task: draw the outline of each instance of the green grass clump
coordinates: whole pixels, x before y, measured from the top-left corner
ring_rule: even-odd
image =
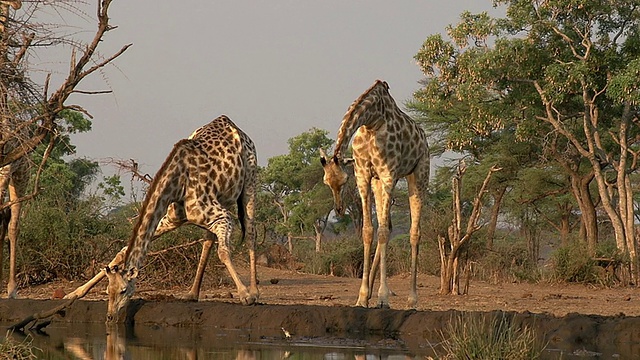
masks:
[[[40,350],[38,348],[32,345],[32,342],[30,337],[25,338],[21,343],[13,339],[11,335],[11,332],[7,332],[4,339],[0,344],[0,360],[9,360],[7,359],[16,360],[22,360],[39,359],[35,352]]]
[[[478,359],[499,359],[522,360],[538,359],[541,355],[544,348],[535,333],[530,327],[516,324],[511,316],[505,313],[494,315],[468,313],[459,315],[450,321],[446,329],[442,332],[443,340],[442,346],[444,353],[443,359],[463,359],[467,360]]]

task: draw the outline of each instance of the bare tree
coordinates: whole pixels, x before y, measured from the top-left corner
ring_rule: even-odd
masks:
[[[34,197],[38,190],[37,180],[56,139],[62,112],[66,110],[78,111],[91,118],[89,112],[79,105],[68,103],[69,96],[75,93],[90,94],[108,93],[110,91],[84,91],[76,89],[82,80],[111,63],[132,45],[126,45],[111,55],[105,57],[97,51],[106,33],[116,28],[109,23],[108,11],[112,0],[98,0],[97,5],[97,29],[89,42],[76,41],[70,36],[57,37],[48,25],[36,22],[36,13],[41,9],[46,8],[70,10],[79,16],[83,16],[81,8],[88,3],[82,0],[60,0],[56,1],[34,0],[24,4],[19,0],[0,0],[0,211],[11,208],[8,232],[10,243],[10,277],[8,287],[8,297],[15,297],[15,254],[21,203]],[[40,85],[33,79],[28,55],[43,47],[52,47],[62,44],[72,46],[69,68],[55,91],[49,91],[53,87],[50,70]],[[25,194],[26,182],[29,178],[29,155],[39,146],[49,143],[34,180],[33,193]],[[3,241],[0,237],[0,259]],[[9,201],[4,200],[8,189]]]
[[[97,3],[97,26],[93,38],[87,43],[79,43],[71,39],[61,39],[51,38],[51,32],[41,25],[35,25],[29,22],[40,7],[49,6],[60,6],[64,4],[73,9],[81,1],[63,0],[52,2],[44,1],[30,1],[30,6],[21,17],[11,16],[10,6],[19,8],[20,1],[2,1],[0,8],[5,20],[1,28],[0,59],[0,71],[2,75],[0,82],[2,94],[0,98],[0,114],[4,126],[0,140],[0,167],[7,165],[28,154],[44,141],[46,136],[55,133],[61,111],[69,109],[81,112],[90,118],[91,114],[79,105],[66,103],[72,93],[93,94],[107,93],[111,91],[83,91],[76,88],[83,79],[111,63],[133,44],[124,45],[120,50],[109,56],[103,56],[96,52],[106,33],[116,28],[109,23],[108,11],[112,0],[102,0]],[[69,70],[64,79],[55,91],[49,92],[52,86],[49,73],[42,85],[37,85],[30,79],[25,55],[39,46],[62,44],[72,45]]]
[[[452,294],[457,295],[466,293],[466,289],[460,290],[460,271],[463,266],[460,259],[461,251],[465,245],[469,242],[473,234],[482,227],[478,222],[481,213],[482,201],[483,196],[487,191],[487,187],[493,173],[501,169],[494,166],[488,171],[487,175],[473,201],[473,207],[465,228],[463,230],[462,219],[461,193],[462,183],[462,179],[466,170],[465,161],[461,161],[458,166],[456,174],[452,177],[453,207],[453,219],[451,224],[448,229],[448,247],[445,237],[440,235],[438,238],[441,262],[441,281],[440,294]]]

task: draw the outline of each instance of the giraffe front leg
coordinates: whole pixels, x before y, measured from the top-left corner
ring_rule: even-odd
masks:
[[[356,178],[359,193],[361,198],[362,210],[362,224],[363,258],[363,269],[362,280],[357,301],[355,306],[367,307],[371,295],[370,290],[370,281],[371,271],[370,260],[371,246],[373,239],[373,234],[374,230],[371,215],[372,217],[371,201],[370,182],[369,177],[365,176]]]
[[[379,250],[380,265],[380,285],[378,291],[378,298],[376,307],[386,309],[390,308],[389,301],[389,296],[390,292],[387,283],[387,276],[386,253],[388,239],[388,235],[389,231],[384,229],[378,228],[378,243],[376,251],[377,253]]]
[[[213,244],[214,236],[211,232],[207,231],[203,240],[202,251],[194,281],[188,293],[182,297],[185,300],[198,301],[201,288],[202,281],[204,274],[208,261],[211,248]]]
[[[393,184],[379,179],[372,180],[372,189],[374,194],[378,224],[376,257],[379,258],[380,276],[380,285],[378,291],[378,295],[377,308],[389,308],[389,296],[390,292],[387,283],[387,274],[386,253],[390,230],[389,228],[390,200],[390,195],[393,188]]]
[[[363,250],[364,255],[363,262],[363,269],[362,280],[357,301],[356,306],[364,307],[368,307],[368,302],[371,296],[370,289],[370,282],[369,278],[371,274],[370,273],[370,256],[371,246],[373,235],[373,226],[363,226],[362,234],[363,238]]]

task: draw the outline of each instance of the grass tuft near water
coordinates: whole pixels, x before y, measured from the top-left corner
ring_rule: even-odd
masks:
[[[32,344],[32,339],[29,335],[21,342],[14,340],[11,332],[7,332],[4,339],[0,343],[0,360],[9,360],[7,359],[15,360],[25,360],[38,359],[36,353],[40,350]]]
[[[442,348],[444,352],[439,358],[449,360],[463,359],[467,360],[480,359],[493,359],[528,360],[539,359],[545,347],[531,328],[525,325],[515,323],[512,316],[506,313],[502,313],[494,315],[462,313],[451,319],[447,327],[441,333],[443,339]]]

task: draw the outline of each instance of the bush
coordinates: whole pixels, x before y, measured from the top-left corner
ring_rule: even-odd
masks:
[[[532,262],[531,257],[525,243],[521,241],[517,242],[495,242],[492,251],[486,251],[485,256],[477,260],[478,264],[476,272],[482,280],[488,280],[493,282],[504,281],[530,281],[534,282],[539,280],[541,276],[536,264]]]
[[[319,253],[315,251],[315,245],[310,241],[307,242],[299,241],[294,244],[294,256],[298,262],[304,264],[302,271],[309,273],[350,277],[358,277],[362,276],[363,259],[363,249],[361,241],[357,238],[353,237],[344,237],[330,240],[323,243],[323,249]]]
[[[589,254],[586,247],[579,243],[574,243],[569,245],[558,248],[552,257],[552,271],[551,276],[552,280],[568,282],[593,283],[598,281],[598,274],[595,268],[595,262]]]
[[[129,232],[130,225],[123,219],[118,219],[113,216],[100,214],[100,204],[93,198],[63,207],[35,201],[29,202],[21,219],[18,258],[20,268],[19,279],[20,286],[33,285],[47,282],[57,278],[70,280],[90,277],[96,271],[95,267],[107,262],[118,252],[129,237],[119,238]]]
[[[541,344],[533,330],[526,326],[517,325],[507,313],[500,313],[495,315],[480,313],[462,313],[450,321],[446,328],[442,333],[443,340],[442,347],[445,353],[441,358],[446,359],[463,359],[467,360],[480,359],[506,359],[515,360],[538,359],[545,347]]]

